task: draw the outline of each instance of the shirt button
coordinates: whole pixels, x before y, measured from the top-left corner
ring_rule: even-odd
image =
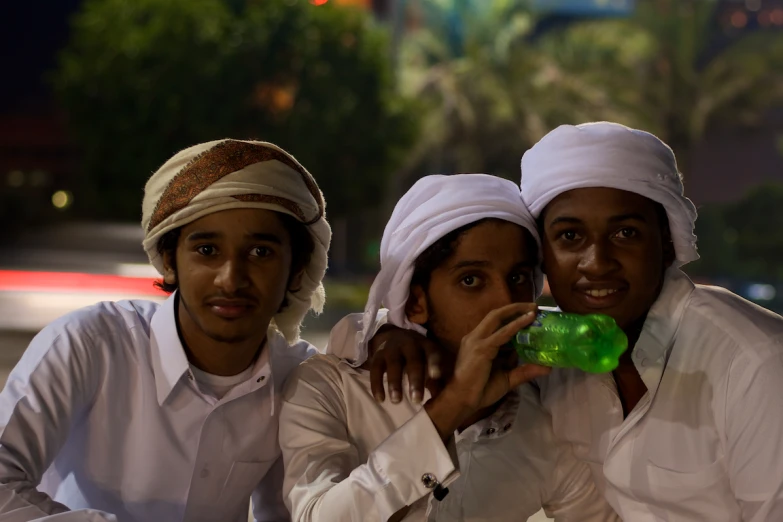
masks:
[[[188,375],[189,380],[192,380],[190,381],[194,380],[194,378],[192,374],[190,372]]]
[[[205,468],[200,472],[200,476],[203,480],[204,479],[208,478],[210,474],[209,470]]]
[[[505,425],[503,429],[504,431],[508,431],[512,426],[512,425],[513,424],[509,423]]]
[[[265,380],[265,376],[262,376],[257,379],[257,383],[260,383]]]
[[[646,368],[649,364],[649,359],[646,359],[646,358],[641,361],[641,366]]]
[[[426,488],[431,489],[435,488],[439,483],[435,476],[430,473],[425,473],[421,479],[423,484]]]
[[[486,432],[487,435],[491,435],[495,433],[497,431],[496,428],[488,428]]]

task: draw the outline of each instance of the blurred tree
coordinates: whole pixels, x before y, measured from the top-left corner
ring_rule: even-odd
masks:
[[[780,211],[783,206],[783,184],[771,183],[755,188],[738,202],[712,206],[701,210],[697,224],[701,259],[688,268],[689,273],[710,277],[727,277],[783,283],[783,215]]]
[[[386,36],[361,10],[335,7],[330,4],[316,7],[303,0],[134,0],[87,0],[73,21],[70,41],[52,78],[81,149],[87,184],[75,198],[81,212],[96,217],[137,219],[143,184],[154,169],[178,150],[195,143],[227,137],[269,140],[291,151],[316,176],[328,200],[330,215],[343,215],[379,202],[386,178],[416,135],[415,107],[397,95],[388,61]]]
[[[633,66],[652,48],[649,38],[616,21],[582,24],[545,36],[535,43],[528,41],[535,27],[535,17],[524,0],[499,0],[484,2],[462,2],[443,0],[419,0],[418,15],[427,21],[427,29],[415,31],[407,40],[401,51],[401,85],[404,93],[426,101],[429,108],[424,121],[422,136],[408,166],[411,177],[430,170],[489,172],[517,180],[519,175],[519,159],[523,152],[550,130],[561,124],[605,119],[631,124],[636,123],[635,114],[625,108],[641,103],[641,93],[633,89],[637,74]]]
[[[728,208],[725,215],[726,223],[730,229],[736,231],[736,253],[749,275],[783,282],[783,211],[783,183],[770,183],[752,190],[745,198]]]
[[[756,124],[770,107],[783,103],[783,33],[759,31],[738,37],[719,47],[713,46],[716,32],[734,30],[719,24],[714,15],[716,2],[702,0],[647,0],[638,2],[636,15],[626,22],[631,28],[647,35],[653,45],[651,51],[633,67],[639,72],[634,86],[642,93],[641,103],[627,109],[637,113],[637,117],[643,125],[669,143],[681,159],[681,168],[687,176],[690,150],[711,126],[751,126]]]
[[[761,32],[747,35],[712,53],[710,47],[715,29],[713,14],[716,3],[703,0],[639,0],[635,15],[627,19],[587,20],[530,39],[537,19],[525,0],[489,0],[485,2],[467,2],[463,0],[418,0],[418,11],[428,27],[414,32],[402,49],[403,91],[428,101],[430,109],[410,170],[416,173],[432,169],[488,171],[515,179],[518,175],[518,161],[523,151],[556,125],[606,119],[650,130],[672,145],[680,159],[682,169],[687,175],[690,149],[711,125],[754,125],[768,108],[783,101],[783,34]]]

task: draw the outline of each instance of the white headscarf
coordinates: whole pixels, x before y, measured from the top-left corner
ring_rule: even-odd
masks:
[[[157,249],[158,242],[164,234],[214,212],[230,209],[244,208],[265,209],[288,214],[305,225],[313,239],[315,248],[304,274],[300,290],[286,293],[288,306],[273,318],[273,324],[290,343],[298,339],[302,320],[310,308],[319,314],[324,307],[325,295],[322,282],[327,266],[327,254],[331,238],[331,229],[325,217],[325,203],[321,192],[311,174],[287,152],[271,143],[225,139],[193,146],[178,153],[155,172],[146,184],[142,210],[142,226],[146,234],[143,245],[152,265],[163,275],[164,271],[163,261]]]
[[[694,230],[697,213],[694,205],[684,194],[682,179],[678,171],[675,155],[669,146],[652,134],[614,123],[596,122],[576,126],[564,125],[550,132],[524,154],[521,163],[521,187],[522,199],[537,219],[548,204],[560,194],[577,188],[598,187],[613,188],[635,193],[661,204],[667,213],[676,256],[676,266],[681,266],[699,258]]]
[[[494,218],[518,224],[530,232],[538,245],[539,239],[535,222],[523,204],[517,187],[513,182],[493,176],[482,174],[459,174],[450,176],[432,175],[420,179],[398,202],[384,231],[380,253],[381,269],[372,284],[364,314],[364,330],[359,334],[357,359],[352,362],[357,365],[361,364],[367,359],[367,335],[375,329],[377,313],[382,304],[388,309],[388,322],[397,326],[425,333],[424,328],[408,320],[405,311],[415,261],[425,250],[438,240],[456,229],[486,218]],[[535,282],[536,296],[540,295],[543,285],[541,272],[537,268]]]

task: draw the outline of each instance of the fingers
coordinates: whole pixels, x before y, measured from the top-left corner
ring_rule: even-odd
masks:
[[[513,389],[525,383],[542,376],[547,375],[551,372],[551,368],[534,364],[526,364],[509,371],[507,374],[509,385],[509,389]]]
[[[402,381],[403,369],[405,364],[405,360],[400,351],[399,355],[392,358],[386,357],[385,362],[387,377],[387,384],[389,396],[392,403],[395,404],[399,403],[402,399]]]
[[[383,382],[383,378],[386,371],[386,360],[382,357],[373,357],[370,368],[370,374],[371,390],[374,398],[379,402],[383,402],[385,399],[385,391]]]
[[[473,331],[478,338],[488,338],[502,327],[512,319],[516,320],[528,312],[534,312],[538,309],[535,303],[513,303],[491,311],[488,313],[477,327]]]
[[[424,342],[424,349],[427,368],[427,376],[431,379],[440,379],[443,374],[443,365],[442,348],[437,344],[433,342]]]
[[[424,351],[416,343],[407,345],[403,348],[404,360],[404,372],[408,378],[409,393],[411,400],[414,404],[420,403],[422,399],[425,381],[425,373],[426,369]]]
[[[494,346],[500,346],[505,344],[513,338],[516,333],[534,322],[536,315],[536,311],[529,311],[514,319],[498,329],[490,336],[488,337],[487,342]]]

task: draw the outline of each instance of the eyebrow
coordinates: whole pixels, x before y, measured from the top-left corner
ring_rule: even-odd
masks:
[[[187,240],[192,242],[219,239],[223,237],[222,233],[206,231],[199,231],[191,233],[187,236]],[[246,238],[250,238],[254,241],[261,241],[274,243],[280,245],[282,244],[282,239],[277,235],[270,233],[255,233],[246,235]]]
[[[457,263],[448,270],[452,272],[465,268],[482,268],[487,266],[490,264],[489,261],[473,260],[465,260]]]
[[[491,265],[490,261],[472,260],[465,260],[457,263],[449,269],[450,272],[454,272],[464,268],[483,268]],[[516,264],[513,268],[527,268],[531,269],[536,267],[537,263],[532,260],[528,260]]]
[[[573,224],[579,224],[583,221],[574,217],[562,216],[564,217],[558,217],[553,220],[549,225],[551,227],[562,223]]]
[[[611,223],[616,223],[631,220],[639,221],[645,223],[648,221],[641,213],[627,213],[610,217],[608,221]],[[575,217],[565,216],[554,218],[554,220],[547,226],[551,227],[556,225],[565,223],[568,224],[580,224],[584,222],[580,219]]]
[[[615,216],[612,216],[609,220],[610,223],[614,223],[631,220],[639,221],[645,223],[648,221],[642,214],[638,213],[626,213],[628,214],[623,214]]]

